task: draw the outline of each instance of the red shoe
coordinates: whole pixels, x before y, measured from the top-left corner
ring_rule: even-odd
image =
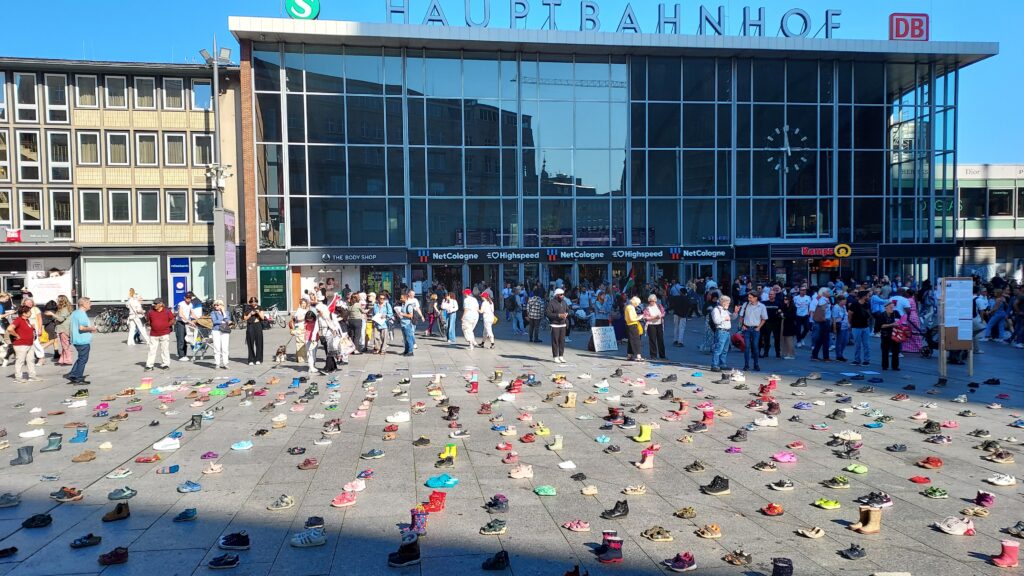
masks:
[[[383,431],[386,432],[397,432],[399,427],[395,424],[390,424],[386,426],[385,427]]]
[[[434,491],[430,494],[428,503],[422,505],[425,511],[432,513],[443,511],[445,507],[446,492]]]
[[[520,438],[520,441],[524,443],[531,443],[535,442],[536,438],[534,434],[532,433],[527,433]]]
[[[779,516],[783,515],[784,511],[782,505],[771,503],[761,509],[762,513],[768,516]]]
[[[151,456],[141,456],[136,458],[135,461],[137,463],[153,463],[158,461],[161,459],[158,453]]]
[[[929,477],[919,476],[914,476],[909,479],[911,482],[919,484],[929,484],[931,481]]]
[[[937,469],[943,467],[943,462],[940,458],[933,456],[929,456],[917,462],[917,465],[923,468],[930,469]]]
[[[503,463],[508,464],[517,464],[519,461],[518,454],[513,451],[507,454],[502,460]]]
[[[787,445],[787,448],[791,449],[804,449],[806,448],[805,444],[801,441],[795,441]]]
[[[496,446],[496,449],[500,451],[510,451],[514,448],[513,447],[510,443],[506,442],[502,442]]]

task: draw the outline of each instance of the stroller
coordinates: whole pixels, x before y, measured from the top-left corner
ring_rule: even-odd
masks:
[[[924,322],[919,323],[915,323],[907,319],[906,324],[909,328],[912,336],[919,336],[921,339],[921,347],[919,351],[921,357],[927,359],[932,357],[934,351],[938,349],[939,345],[938,340],[938,327],[934,325],[926,328]]]
[[[191,345],[191,351],[193,360],[205,360],[208,352],[212,343],[211,333],[213,328],[212,320],[208,314],[197,319],[194,327],[187,327],[186,342]]]

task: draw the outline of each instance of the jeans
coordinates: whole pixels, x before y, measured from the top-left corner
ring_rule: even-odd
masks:
[[[455,326],[456,315],[448,313],[447,316],[447,339],[449,343],[454,343],[456,340],[456,324]]]
[[[835,347],[836,358],[841,360],[845,359],[844,351],[850,336],[850,328],[840,328],[836,334]]]
[[[812,324],[810,316],[796,316],[796,323],[798,331],[796,338],[797,342],[802,342],[807,335],[811,328]]]
[[[751,355],[753,358],[753,364],[754,370],[760,370],[758,362],[759,354],[759,343],[760,333],[755,327],[743,327],[743,335],[746,345],[744,351],[744,370],[748,370],[750,365]]]
[[[551,329],[551,346],[553,358],[559,358],[564,356],[565,343],[567,330],[565,326],[560,327],[552,326]]]
[[[415,325],[410,322],[407,324],[403,323],[401,327],[404,337],[404,343],[405,345],[404,354],[413,354],[415,343]]]
[[[673,338],[673,342],[682,344],[684,341],[686,325],[686,317],[675,315],[675,321]]]
[[[992,332],[995,327],[997,331],[996,339],[1003,340],[1005,339],[1005,322],[1007,318],[1007,314],[1001,309],[997,312],[988,320],[983,337],[992,337]]]
[[[726,367],[726,356],[728,351],[730,334],[729,330],[717,329],[713,334],[713,341],[712,362],[711,364],[713,368],[722,368]]]
[[[529,319],[529,338],[530,342],[540,342],[539,335],[539,331],[541,320],[539,319]]]
[[[186,324],[182,322],[176,322],[174,326],[174,331],[176,339],[177,349],[177,354],[179,358],[185,358],[188,354],[188,346],[185,339],[186,337]]]
[[[170,361],[169,354],[169,333],[161,336],[149,336],[148,343],[148,353],[146,363],[146,368],[152,368],[159,352],[162,366],[168,366]]]
[[[814,335],[814,344],[811,355],[812,359],[817,359],[820,350],[822,352],[824,360],[829,360],[829,354],[830,332],[828,328],[828,322],[823,321],[821,322],[815,322]]]
[[[512,313],[512,325],[514,333],[520,333],[526,331],[523,323],[523,316],[520,310]]]
[[[81,345],[74,345],[77,352],[77,358],[68,375],[72,379],[78,380],[83,379],[86,365],[89,359],[91,344],[83,344]]]
[[[852,328],[852,340],[854,347],[854,361],[863,364],[868,364],[870,360],[870,356],[869,341],[871,332],[871,328]]]

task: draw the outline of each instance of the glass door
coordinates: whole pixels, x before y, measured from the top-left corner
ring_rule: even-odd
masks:
[[[470,281],[470,286],[475,286],[482,282],[484,282],[491,288],[492,292],[499,293],[501,288],[498,265],[496,264],[481,264],[473,265],[469,265]]]
[[[436,283],[447,291],[455,292],[457,294],[461,292],[463,283],[463,276],[462,265],[433,265],[430,270],[432,281]]]

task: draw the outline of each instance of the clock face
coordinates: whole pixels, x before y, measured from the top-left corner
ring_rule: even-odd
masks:
[[[806,145],[808,138],[799,128],[794,128],[787,125],[775,129],[766,137],[765,147],[770,153],[766,161],[774,170],[784,172],[797,171],[807,166],[809,161],[808,149]]]

